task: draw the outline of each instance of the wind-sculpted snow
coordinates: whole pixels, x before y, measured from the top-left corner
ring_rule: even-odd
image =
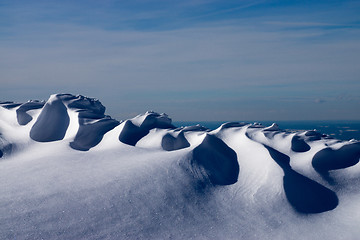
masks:
[[[124,143],[130,145],[135,146],[138,141],[149,133],[150,130],[155,128],[164,129],[171,129],[176,128],[171,124],[171,120],[164,114],[160,114],[152,112],[148,112],[144,115],[140,115],[131,120],[127,120],[121,133],[119,137],[119,140]]]
[[[90,98],[86,98],[83,96],[78,96],[75,98],[68,97],[73,101],[67,106],[71,109],[75,109],[76,112],[78,112],[79,124],[79,128],[76,135],[74,140],[69,144],[72,148],[77,150],[86,151],[95,146],[102,140],[104,134],[119,125],[119,122],[109,116],[104,115],[105,111],[105,107],[98,100]]]
[[[107,118],[103,118],[90,121],[83,120],[79,119],[79,125],[80,123],[79,129],[75,137],[74,141],[69,144],[74,149],[79,150],[86,151],[95,146],[102,140],[104,134],[119,125],[119,122],[109,117]]]
[[[5,155],[11,154],[11,153],[13,146],[12,144],[5,139],[4,139],[2,134],[0,131],[0,158],[1,158]]]
[[[179,150],[180,149],[190,147],[190,143],[186,140],[184,133],[184,131],[179,131],[176,136],[171,135],[173,134],[167,133],[162,139],[161,145],[164,150],[169,151]]]
[[[109,116],[104,115],[105,111],[105,107],[97,99],[85,97],[80,95],[76,96],[69,94],[52,95],[48,102],[32,101],[16,106],[17,120],[20,125],[26,125],[34,118],[26,112],[30,110],[42,109],[39,115],[31,129],[30,134],[30,138],[39,142],[49,142],[61,140],[63,139],[68,131],[70,120],[68,112],[73,112],[77,114],[79,126],[74,139],[70,144],[72,148],[77,150],[86,151],[95,146],[101,141],[104,134],[119,125],[119,122]],[[7,106],[11,103],[4,103]]]
[[[185,133],[188,132],[206,132],[210,131],[209,129],[199,125],[194,125],[196,126],[190,126],[182,127],[172,130],[168,130],[168,131],[163,137],[161,142],[161,146],[164,150],[168,151],[172,151],[181,149],[186,148],[191,146],[187,139],[186,140]]]
[[[4,154],[3,152],[4,148],[3,138],[2,140],[1,136],[1,132],[0,134],[0,158],[2,158]]]
[[[321,140],[323,138],[327,138],[327,136],[315,130],[309,130],[311,131],[307,131],[305,134],[305,135],[309,142],[310,141],[314,141]]]
[[[23,104],[22,103],[16,111],[17,115],[17,120],[20,125],[25,125],[29,123],[33,118],[27,113],[28,111],[42,108],[44,106],[44,102],[36,101],[30,101],[28,102]]]
[[[200,179],[209,179],[210,182],[215,185],[230,185],[236,183],[239,173],[239,166],[236,153],[221,140],[215,136],[206,134],[204,140],[191,152],[189,157],[191,172]]]
[[[0,101],[0,106],[4,108],[9,109],[15,108],[21,105],[21,103],[16,103],[9,101]]]
[[[354,165],[359,162],[360,154],[360,143],[358,142],[342,146],[340,149],[335,150],[330,147],[328,147],[316,153],[312,160],[312,165],[317,172],[323,173],[332,170],[340,169],[349,167]]]
[[[276,163],[282,168],[284,172],[283,183],[285,194],[290,204],[298,211],[302,213],[319,213],[331,210],[335,208],[338,204],[338,197],[334,192],[318,183],[298,173],[291,168],[290,163],[290,158],[286,155],[277,151],[271,147],[265,146]]]
[[[82,118],[87,118],[92,119],[90,118],[98,119],[104,117],[105,112],[105,108],[101,103],[99,100],[92,98],[85,97],[80,95],[81,96],[75,96],[69,95],[71,96],[67,96],[66,100],[69,102],[68,107],[71,109],[75,109],[78,113],[79,111],[79,117]]]
[[[53,141],[62,140],[64,137],[69,124],[69,117],[67,113],[67,108],[60,99],[54,99],[46,103],[37,120],[31,129],[30,134],[31,139],[40,142],[49,142]]]
[[[291,141],[291,150],[295,152],[306,152],[310,150],[312,148],[305,142],[306,141],[298,136],[294,136]]]
[[[247,125],[246,123],[232,122],[228,122],[223,124],[220,126],[220,129],[223,129],[221,130],[229,128],[242,127]]]
[[[168,116],[150,111],[132,118],[118,121],[105,114],[105,108],[99,100],[79,95],[55,94],[46,101],[31,101],[24,103],[0,102],[0,239],[357,239],[360,234],[359,226],[360,222],[360,142],[356,140],[340,141],[314,130],[302,131],[281,130],[279,125],[264,126],[259,123],[228,122],[213,131],[199,125],[176,127]]]
[[[14,146],[10,143],[7,143],[3,142],[3,141],[0,136],[0,158],[4,157],[3,156],[11,154],[13,147]]]

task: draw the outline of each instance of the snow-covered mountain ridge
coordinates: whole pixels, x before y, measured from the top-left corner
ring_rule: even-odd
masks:
[[[54,94],[46,101],[29,101],[25,103],[0,102],[0,239],[37,239],[41,237],[54,239],[125,239],[158,238],[229,239],[298,239],[302,236],[323,239],[336,235],[354,239],[360,232],[356,226],[360,223],[360,163],[360,141],[340,141],[316,131],[283,131],[275,124],[268,127],[257,124],[231,122],[223,124],[213,131],[200,126],[175,127],[168,115],[149,112],[121,122],[105,114],[105,108],[99,100],[78,95],[64,94]]]

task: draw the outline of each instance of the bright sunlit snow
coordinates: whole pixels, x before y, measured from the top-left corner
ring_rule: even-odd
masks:
[[[132,119],[118,121],[105,114],[105,108],[97,99],[67,94],[57,94],[51,96],[47,102],[31,101],[24,103],[0,102],[0,239],[357,239],[360,233],[360,164],[360,141],[340,141],[316,131],[285,131],[275,124],[268,127],[259,124],[227,123],[212,131],[200,126],[175,127],[167,115],[149,111]]]

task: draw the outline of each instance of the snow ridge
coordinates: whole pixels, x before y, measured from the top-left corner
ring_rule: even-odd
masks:
[[[199,125],[175,128],[169,116],[151,111],[123,121],[116,120],[105,114],[105,108],[98,99],[68,94],[54,94],[46,101],[31,100],[25,103],[0,102],[0,168],[16,170],[9,175],[5,171],[0,181],[7,186],[0,189],[0,216],[5,216],[19,235],[7,234],[4,239],[26,236],[28,230],[17,228],[18,219],[23,219],[29,209],[23,212],[10,212],[5,206],[20,204],[23,195],[28,197],[28,207],[35,210],[38,203],[50,199],[58,193],[69,193],[58,181],[62,173],[57,171],[45,174],[54,164],[68,174],[71,184],[83,181],[76,189],[90,202],[85,203],[96,215],[86,219],[86,210],[78,206],[79,214],[91,225],[93,219],[108,219],[117,226],[116,230],[106,230],[108,222],[92,232],[86,226],[77,221],[77,216],[67,215],[63,217],[80,228],[85,239],[101,237],[100,232],[116,233],[117,237],[128,239],[144,236],[162,238],[164,233],[155,231],[153,223],[166,224],[182,217],[191,222],[191,226],[178,222],[179,231],[197,231],[199,227],[204,231],[213,220],[220,227],[205,234],[206,238],[219,238],[218,233],[222,233],[225,238],[238,239],[238,231],[231,222],[236,218],[244,238],[257,240],[257,236],[249,237],[251,225],[238,219],[251,218],[255,221],[273,221],[271,215],[276,216],[280,221],[292,219],[293,223],[285,223],[294,230],[302,218],[316,214],[320,216],[316,221],[322,226],[335,216],[344,217],[349,211],[346,204],[353,199],[360,201],[360,191],[352,186],[359,181],[360,141],[340,141],[316,131],[284,131],[275,123],[268,127],[255,123],[229,122],[212,131]],[[29,183],[38,184],[37,178],[26,175],[28,171],[15,163],[23,161],[24,167],[33,161],[38,163],[43,181],[51,183],[58,192],[53,192],[52,188],[40,191],[38,195],[29,196],[23,186],[22,174],[28,176]],[[96,206],[105,204],[96,197],[90,196],[84,189],[94,188],[102,196],[107,196],[120,204],[112,206],[122,213],[121,217],[114,215],[102,215]],[[48,211],[43,217],[28,219],[29,223],[22,223],[30,229],[54,210]],[[164,220],[141,214],[138,210],[159,213]],[[325,239],[333,235],[325,233],[320,236],[309,231],[307,237]],[[135,230],[126,224],[125,219],[130,222],[140,217],[135,223],[143,227]],[[64,198],[55,198],[62,204],[75,200],[71,195]],[[170,208],[165,212],[160,211],[164,198]],[[79,236],[75,234],[58,235],[62,239]],[[350,238],[358,233],[355,228],[350,227]],[[270,216],[252,217],[259,213],[270,212]],[[137,200],[146,197],[150,199],[147,205]],[[204,206],[214,210],[204,210],[199,204],[204,201]],[[97,182],[94,186],[88,185],[88,179]],[[40,237],[38,228],[34,233],[34,238]],[[50,157],[54,159],[49,164],[44,160]],[[302,229],[309,229],[308,225],[301,223]],[[358,220],[352,222],[352,226],[360,224]],[[59,228],[68,226],[65,222]],[[5,224],[0,231],[5,232]],[[122,186],[116,187],[114,181]],[[109,187],[113,192],[105,191]],[[133,190],[126,190],[131,185]],[[134,206],[127,201],[134,201]],[[120,198],[111,194],[119,194]],[[16,199],[14,204],[10,199]],[[50,234],[52,238],[59,238]]]

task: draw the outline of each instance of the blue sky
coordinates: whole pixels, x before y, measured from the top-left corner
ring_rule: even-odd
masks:
[[[94,1],[30,1],[0,0],[0,100],[24,101],[31,99],[47,99],[50,94],[64,92],[99,98],[107,108],[107,113],[120,120],[132,117],[147,110],[166,112],[175,120],[210,121],[283,120],[330,120],[347,119],[360,120],[360,1],[218,1],[214,0],[170,1],[116,1],[112,0]]]

